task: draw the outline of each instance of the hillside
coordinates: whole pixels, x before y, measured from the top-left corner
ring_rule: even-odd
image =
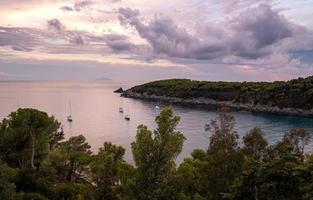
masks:
[[[240,109],[247,109],[252,111],[271,112],[275,113],[298,114],[302,115],[304,111],[309,115],[313,114],[313,76],[305,78],[300,78],[287,81],[263,82],[226,82],[220,81],[216,82],[210,81],[198,81],[186,79],[173,79],[156,81],[133,87],[125,92],[122,96],[147,99],[158,99],[168,101],[196,104],[225,104]]]

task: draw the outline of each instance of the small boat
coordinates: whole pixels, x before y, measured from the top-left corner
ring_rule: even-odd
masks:
[[[73,120],[71,115],[69,115],[68,117],[67,115],[67,120],[68,122],[72,122]]]
[[[205,124],[204,128],[206,132],[207,131],[210,131],[211,129],[211,125],[209,124]]]
[[[161,108],[159,106],[155,106],[155,109],[158,110]]]
[[[128,121],[130,120],[129,109],[129,102],[127,102],[127,111],[125,116],[124,119]]]
[[[72,122],[73,120],[71,110],[71,102],[69,102],[70,111],[70,115],[67,116],[67,120],[68,122]]]
[[[119,110],[120,113],[123,113],[124,111],[122,107],[120,107]]]
[[[123,118],[128,121],[130,120],[130,116],[128,115],[127,115]]]

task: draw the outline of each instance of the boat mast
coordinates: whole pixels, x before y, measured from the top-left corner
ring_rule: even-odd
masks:
[[[70,117],[72,115],[71,108],[71,101],[69,101],[70,114]]]

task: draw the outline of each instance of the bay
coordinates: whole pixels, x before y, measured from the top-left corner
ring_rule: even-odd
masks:
[[[170,105],[159,102],[151,102],[133,99],[126,99],[115,93],[112,92],[119,87],[128,88],[141,83],[141,82],[90,81],[89,81],[11,81],[7,82],[0,82],[0,119],[2,119],[10,113],[20,107],[27,108],[36,108],[55,116],[62,124],[66,138],[77,135],[82,134],[86,137],[94,152],[102,145],[104,141],[109,141],[126,147],[126,153],[125,157],[128,162],[133,162],[130,147],[131,142],[135,140],[136,129],[139,124],[145,124],[151,129],[156,127],[154,120],[159,111],[154,107],[172,106],[175,114],[181,117],[181,121],[177,129],[184,133],[186,140],[184,144],[183,151],[179,156],[177,162],[181,162],[183,158],[190,156],[193,149],[200,148],[205,149],[208,147],[210,134],[204,130],[204,126],[216,117],[217,113],[213,110],[206,108],[192,107],[188,106]],[[313,118],[298,117],[290,116],[281,116],[265,114],[258,114],[246,112],[232,112],[236,120],[236,129],[241,137],[248,131],[255,127],[261,128],[270,143],[274,143],[280,139],[286,132],[294,128],[307,128],[312,134],[313,130]],[[71,103],[73,122],[69,123],[66,119],[70,112],[70,105]],[[124,119],[124,115],[129,112],[131,119],[129,122]],[[311,151],[313,148],[312,142],[307,146],[306,151]],[[122,115],[118,110],[122,105],[125,111]]]

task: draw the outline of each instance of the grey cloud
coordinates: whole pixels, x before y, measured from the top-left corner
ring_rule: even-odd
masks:
[[[122,40],[117,40],[113,41],[108,41],[107,44],[109,47],[116,51],[126,51],[131,49],[132,46],[133,48],[133,44],[128,41]]]
[[[39,50],[43,52],[56,54],[61,53],[69,53],[71,54],[88,53],[100,54],[125,52],[129,53],[140,54],[149,52],[146,46],[139,46],[130,42],[128,37],[123,35],[110,34],[102,36],[98,36],[84,31],[73,31],[64,29],[61,31],[51,31],[40,29],[14,27],[16,28],[0,27],[0,47],[7,47],[15,51],[26,51],[24,52]]]
[[[136,25],[139,21],[140,20],[136,18],[140,15],[139,10],[135,10],[130,8],[119,8],[119,10],[118,11],[120,15],[119,14],[119,19],[121,22],[126,24],[129,23],[133,25]]]
[[[106,34],[106,39],[109,40],[113,41],[116,40],[128,40],[128,37],[124,35],[116,34],[108,34],[107,36]]]
[[[74,7],[74,10],[78,12],[79,12],[83,9],[94,4],[94,2],[89,0],[84,0],[82,1],[76,2],[73,7]]]
[[[75,36],[69,40],[71,44],[82,45],[85,43],[84,38],[80,35],[76,35],[78,36]]]
[[[68,12],[73,11],[73,8],[69,6],[64,6],[59,8],[64,12]]]
[[[212,2],[216,4],[221,6],[225,12],[225,13],[229,13],[235,11],[237,11],[241,9],[245,9],[245,8],[260,4],[261,3],[265,4],[269,4],[276,0],[257,0],[259,1],[251,0],[216,0],[212,0]]]
[[[61,31],[65,29],[65,27],[58,19],[54,18],[55,19],[48,20],[47,23],[48,27],[55,30],[60,31]]]
[[[130,53],[133,53],[138,52],[139,47],[133,43],[129,41],[129,39],[127,36],[118,34],[109,34],[104,38],[106,38],[106,42],[107,46],[111,48],[114,52],[126,51]]]
[[[134,27],[142,38],[146,39],[153,48],[154,51],[159,54],[164,54],[169,56],[178,57],[192,57],[190,50],[194,48],[193,45],[199,42],[196,38],[193,37],[185,30],[175,25],[173,21],[169,18],[163,17],[157,18],[153,21],[147,25],[140,21],[139,16],[140,15],[138,10],[133,10],[129,8],[120,8],[119,11],[120,15],[119,18],[122,24],[128,24]]]
[[[243,13],[238,16],[232,24],[235,34],[230,43],[232,47],[232,52],[236,55],[249,58],[256,58],[261,57],[267,55],[271,53],[271,46],[283,41],[286,38],[292,37],[294,35],[294,31],[298,28],[283,16],[274,11],[267,5],[263,4],[255,9],[250,9]]]
[[[207,27],[207,31],[203,32],[195,30],[192,33],[183,28],[176,25],[172,19],[165,17],[157,17],[148,23],[142,22],[139,11],[128,8],[119,8],[119,19],[122,25],[129,25],[135,28],[139,35],[146,40],[157,54],[163,54],[171,57],[201,59],[212,59],[230,56],[235,56],[252,59],[257,59],[271,54],[276,46],[283,42],[285,38],[293,37],[294,31],[297,27],[276,11],[272,10],[269,5],[262,4],[257,7],[248,9],[243,12],[239,15],[226,22],[221,24],[220,27],[215,27],[208,23],[200,24]]]
[[[28,52],[32,51],[32,49],[27,47],[17,46],[11,46],[11,49],[17,51],[21,51]]]
[[[38,40],[35,36],[34,38],[35,33],[32,35],[29,34],[30,29],[26,28],[16,28],[0,27],[0,46],[7,46],[14,50],[21,51],[31,51],[33,46],[34,46],[38,44]]]

